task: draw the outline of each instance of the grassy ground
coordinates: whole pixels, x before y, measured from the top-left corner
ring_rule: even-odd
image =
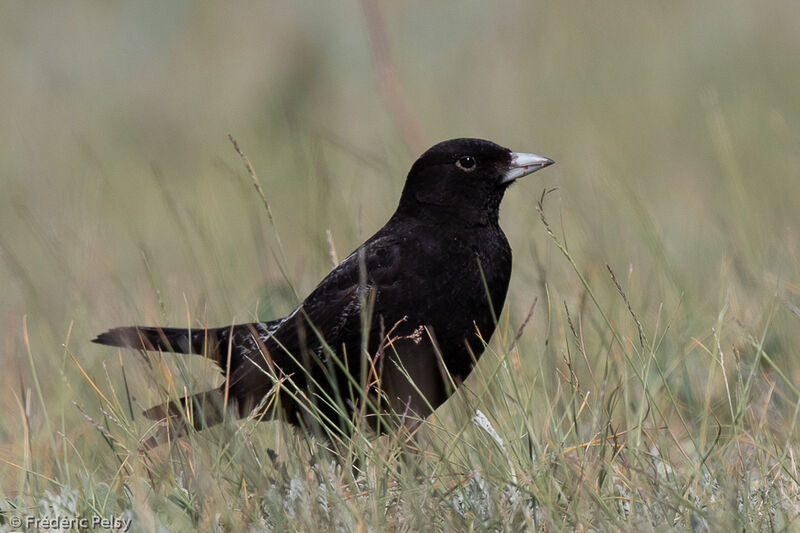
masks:
[[[2,330],[0,418],[0,531],[15,530],[13,519],[28,516],[125,516],[134,530],[580,530],[798,530],[800,413],[800,79],[800,10],[794,2],[642,5],[586,2],[550,5],[382,3],[382,13],[358,2],[331,8],[308,2],[232,7],[188,2],[168,4],[4,4],[0,10],[0,280],[0,326]],[[554,158],[558,164],[512,187],[503,205],[502,222],[515,253],[512,285],[499,328],[471,379],[422,429],[419,454],[404,453],[401,438],[353,439],[335,460],[322,444],[275,423],[235,422],[144,453],[139,443],[154,429],[140,416],[141,408],[219,381],[214,369],[196,359],[154,355],[149,359],[88,343],[97,332],[122,324],[225,324],[286,314],[332,266],[331,247],[342,258],[383,223],[395,206],[408,166],[426,145],[455,136],[478,136]],[[233,133],[259,175],[272,220],[226,133]]]

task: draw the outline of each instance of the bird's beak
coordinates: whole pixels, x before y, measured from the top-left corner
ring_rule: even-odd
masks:
[[[501,180],[501,184],[506,184],[548,166],[555,162],[548,158],[534,154],[511,152],[511,161],[508,169]]]

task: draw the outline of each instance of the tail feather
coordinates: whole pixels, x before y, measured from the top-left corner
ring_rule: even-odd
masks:
[[[97,336],[92,342],[112,346],[147,350],[206,355],[214,359],[217,357],[218,347],[227,337],[229,328],[220,328],[193,330],[181,328],[168,328],[133,326],[114,328]]]
[[[147,418],[157,421],[165,420],[174,425],[190,425],[198,430],[213,426],[223,421],[226,408],[224,398],[224,390],[214,389],[183,398],[177,402],[172,401],[157,405],[148,409],[143,413]]]
[[[199,393],[152,407],[144,411],[145,416],[153,420],[166,422],[146,444],[151,447],[163,443],[165,435],[178,437],[187,433],[191,427],[199,430],[222,423],[227,413],[234,418],[246,417],[256,406],[261,397],[259,393],[264,386],[268,390],[271,382],[260,379],[261,373],[241,371],[252,370],[252,359],[262,353],[260,345],[283,321],[277,320],[271,322],[243,324],[218,328],[192,330],[188,329],[133,326],[114,328],[97,336],[92,342],[105,345],[149,351],[171,352],[203,355],[213,360],[220,368],[223,374],[230,377],[230,383],[219,388]],[[248,376],[255,384],[251,387],[239,382]],[[263,351],[269,355],[269,349]]]
[[[215,389],[192,395],[177,402],[170,401],[147,409],[143,413],[147,418],[164,423],[157,426],[154,435],[144,441],[144,446],[151,449],[159,446],[171,440],[186,436],[189,432],[191,427],[199,431],[221,423],[224,419],[225,406],[223,389]]]

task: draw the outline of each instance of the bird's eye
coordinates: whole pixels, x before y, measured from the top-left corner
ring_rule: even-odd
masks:
[[[473,170],[476,166],[476,161],[474,157],[470,156],[464,156],[457,160],[456,166],[461,169],[468,172]]]

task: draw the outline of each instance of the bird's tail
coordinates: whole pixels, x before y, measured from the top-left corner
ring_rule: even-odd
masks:
[[[200,429],[220,423],[224,417],[225,405],[225,395],[223,390],[214,389],[181,398],[180,401],[163,403],[150,408],[144,411],[144,415],[151,420],[165,420],[172,422],[179,420],[184,420],[192,425],[196,429]]]
[[[196,354],[204,355],[219,363],[221,342],[226,347],[231,328],[223,328],[190,330],[182,328],[166,328],[133,326],[114,328],[98,336],[93,342],[106,345],[144,350]],[[223,421],[226,409],[224,389],[214,389],[182,398],[180,401],[172,401],[149,408],[142,413],[149,419],[168,422],[146,443],[150,447],[161,444],[170,438],[185,436],[191,426],[198,430],[219,424]]]
[[[99,335],[92,342],[105,345],[152,351],[159,351],[205,355],[213,359],[218,357],[218,348],[221,342],[226,341],[230,328],[217,328],[192,330],[184,328],[169,328],[132,326],[114,328]]]
[[[152,448],[174,439],[186,436],[191,427],[199,431],[222,423],[225,418],[226,409],[232,412],[233,418],[237,416],[235,410],[235,400],[230,407],[225,404],[224,389],[218,388],[182,398],[180,401],[171,401],[149,408],[143,412],[144,416],[152,420],[165,423],[158,426],[154,435],[148,439],[144,443],[147,448]]]
[[[114,328],[98,336],[93,342],[105,345],[151,351],[171,352],[202,355],[215,361],[225,376],[229,365],[233,374],[246,359],[240,354],[242,346],[251,346],[246,341],[250,341],[255,347],[260,334],[259,328],[268,331],[269,323],[263,324],[246,324],[216,328],[189,330],[191,329],[132,326]],[[234,418],[246,416],[253,408],[258,395],[234,393],[224,385],[219,388],[191,395],[155,406],[143,411],[146,417],[154,420],[169,422],[161,429],[174,437],[184,435],[192,427],[198,430],[216,425],[223,421],[227,412]],[[150,444],[164,442],[163,433]]]
[[[182,425],[191,426],[198,430],[215,425],[223,421],[226,408],[224,394],[224,390],[218,388],[182,398],[178,401],[171,401],[150,408],[144,411],[144,415],[151,420],[160,421],[165,420],[172,425],[178,426]]]

